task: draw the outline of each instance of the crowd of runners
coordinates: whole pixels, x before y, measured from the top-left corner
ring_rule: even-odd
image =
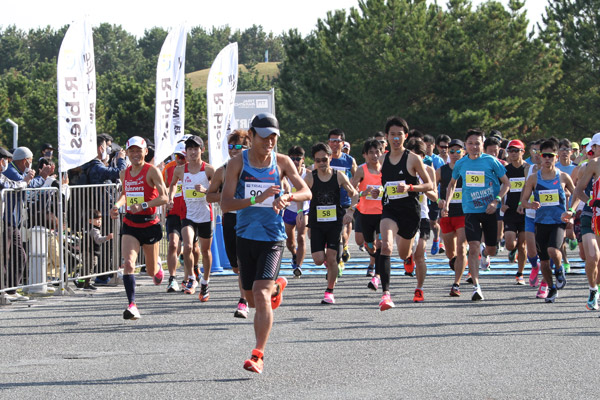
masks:
[[[296,145],[284,155],[276,152],[280,126],[274,116],[264,112],[254,117],[248,130],[236,130],[228,137],[229,161],[217,169],[202,160],[205,145],[198,136],[187,136],[177,146],[172,160],[162,171],[145,161],[147,146],[143,137],[130,138],[125,148],[131,165],[121,172],[123,191],[111,209],[111,217],[116,218],[124,211],[122,236],[123,280],[128,301],[124,319],[140,319],[135,299],[134,264],[141,247],[145,255],[146,271],[159,286],[165,277],[158,254],[158,244],[163,235],[157,208],[165,205],[168,242],[168,292],[198,293],[200,302],[209,302],[213,204],[218,202],[223,215],[223,234],[227,257],[239,279],[240,297],[233,316],[247,319],[250,308],[254,308],[255,347],[243,368],[262,373],[264,351],[273,322],[273,312],[281,303],[287,279],[278,275],[285,246],[292,255],[293,276],[300,278],[309,247],[314,264],[327,266],[327,279],[321,304],[335,304],[334,288],[350,256],[347,243],[353,229],[356,243],[368,253],[370,261],[365,267],[368,289],[382,292],[379,308],[382,312],[394,307],[391,291],[391,257],[396,255],[404,261],[405,275],[417,275],[413,302],[425,300],[426,254],[444,252],[455,275],[449,285],[449,296],[459,297],[465,284],[472,284],[471,301],[483,301],[485,297],[478,271],[490,269],[490,256],[495,256],[500,246],[507,249],[509,262],[519,264],[514,284],[533,286],[532,296],[549,303],[555,302],[561,289],[565,287],[570,267],[565,251],[577,248],[584,261],[590,290],[586,308],[598,311],[599,251],[596,237],[600,234],[600,162],[600,133],[579,143],[551,138],[534,141],[527,145],[530,157],[525,160],[526,146],[521,140],[503,140],[500,133],[470,129],[458,139],[443,135],[434,138],[411,129],[401,117],[389,117],[383,131],[364,140],[360,166],[348,153],[350,147],[342,130],[333,128],[325,139],[308,150],[314,165],[305,165],[306,150]],[[180,253],[183,257],[184,275],[178,283],[177,270]]]

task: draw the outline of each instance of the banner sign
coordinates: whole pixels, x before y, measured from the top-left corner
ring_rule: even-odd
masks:
[[[66,33],[60,48],[57,64],[58,131],[59,170],[63,172],[81,165],[97,157],[96,132],[96,81],[92,29],[86,20],[73,22]]]
[[[227,135],[231,128],[230,123],[231,123],[237,89],[238,73],[238,48],[237,43],[231,43],[220,52],[212,64],[209,74],[207,84],[207,102],[209,161],[216,169],[228,160]]]
[[[157,65],[156,88],[155,127],[154,133],[155,149],[154,164],[157,165],[173,154],[177,143],[184,136],[185,108],[185,59],[187,32],[187,28],[183,24],[177,28],[171,30],[162,46]]]

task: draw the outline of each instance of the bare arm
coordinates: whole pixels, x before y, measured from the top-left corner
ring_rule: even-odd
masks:
[[[224,169],[225,168],[221,167],[216,170],[212,179],[211,179],[209,187],[206,194],[206,201],[212,203],[219,202],[221,198],[221,194],[219,190],[223,182],[224,174]]]
[[[110,214],[111,219],[115,219],[118,218],[119,214],[119,209],[124,205],[125,201],[125,196],[124,187],[122,184],[121,188],[121,192],[119,196],[111,209]],[[124,183],[124,180],[125,170],[121,170],[119,174],[120,181]]]
[[[425,193],[428,199],[432,201],[433,202],[437,202],[438,198],[437,188],[437,184],[435,184],[433,189],[426,192]],[[427,171],[431,180],[431,182],[436,182],[436,173],[432,166],[426,166]]]

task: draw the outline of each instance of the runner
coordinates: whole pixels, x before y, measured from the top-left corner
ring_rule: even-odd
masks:
[[[240,295],[236,310],[234,312],[234,317],[244,319],[248,317],[248,305],[239,274],[239,265],[237,255],[237,248],[236,244],[237,238],[235,229],[237,213],[236,211],[223,213],[222,225],[225,250],[233,272],[238,275],[238,283]],[[228,151],[230,160],[242,153],[243,150],[248,149],[251,143],[247,130],[234,130],[228,138]],[[208,189],[206,198],[208,202],[212,203],[221,201],[221,194],[224,181],[225,173],[228,163],[227,161],[224,165],[217,169]]]
[[[504,166],[494,157],[483,153],[484,132],[471,128],[466,135],[467,156],[456,162],[452,177],[447,189],[446,204],[448,204],[454,193],[457,179],[461,177],[463,181],[462,194],[462,205],[465,216],[465,233],[469,245],[468,260],[469,269],[474,286],[474,290],[471,300],[476,301],[484,299],[478,279],[479,273],[478,268],[480,248],[482,233],[485,240],[486,247],[482,253],[482,257],[496,253],[497,237],[497,225],[496,210],[499,206],[502,198],[507,192],[509,188],[509,183]],[[502,182],[501,187],[498,181]]]
[[[449,260],[450,268],[455,271],[455,277],[450,292],[450,296],[457,297],[461,295],[460,288],[460,282],[465,270],[467,263],[467,243],[465,233],[465,219],[462,207],[462,178],[458,178],[453,196],[449,203],[446,202],[447,195],[446,191],[452,175],[456,162],[461,159],[464,154],[464,143],[458,139],[452,139],[449,144],[449,152],[450,162],[440,168],[436,172],[436,182],[440,185],[439,206],[442,217],[440,222],[442,237],[446,247],[446,254]]]
[[[222,195],[221,206],[224,213],[238,210],[236,224],[238,259],[240,263],[240,276],[249,306],[256,309],[254,324],[256,346],[250,359],[245,361],[244,369],[254,372],[261,373],[263,369],[263,357],[266,345],[273,323],[273,310],[280,306],[287,281],[284,277],[277,278],[282,257],[285,235],[284,224],[281,211],[292,201],[306,201],[311,199],[310,191],[298,174],[297,170],[292,161],[286,156],[277,154],[274,150],[280,133],[277,120],[271,113],[262,113],[255,116],[251,122],[252,148],[243,151],[241,157],[236,157],[229,161]],[[281,194],[281,180],[287,176],[297,190],[295,194]]]
[[[292,264],[294,276],[299,278],[302,274],[302,265],[306,252],[306,222],[309,206],[309,202],[303,202],[300,207],[297,202],[291,202],[289,206],[285,209],[283,217],[287,236],[286,245],[292,256]],[[291,159],[296,167],[298,172],[302,179],[305,179],[307,172],[304,163],[305,150],[299,146],[293,146],[288,151],[288,155]],[[289,181],[291,194],[296,193],[296,189]],[[297,243],[296,240],[296,230],[297,232]]]
[[[341,172],[351,179],[357,170],[357,165],[355,159],[348,154],[342,152],[343,144],[345,140],[345,134],[340,128],[334,128],[328,132],[328,143],[332,151],[332,157],[330,161],[331,167]],[[348,250],[348,239],[352,230],[352,222],[346,219],[344,225],[342,233],[342,253],[340,255],[342,259],[341,268],[343,270],[344,263],[350,259],[350,254]],[[351,199],[346,192],[345,189],[342,189],[341,196],[341,204],[343,209],[346,210],[351,206]]]
[[[410,256],[414,238],[419,229],[420,219],[420,207],[418,201],[418,192],[425,192],[433,189],[433,184],[420,157],[403,148],[404,143],[410,130],[405,120],[399,117],[389,117],[386,123],[385,130],[391,150],[380,158],[382,165],[383,207],[380,228],[382,240],[382,246],[380,258],[381,268],[381,280],[383,295],[379,305],[381,311],[387,310],[395,306],[391,299],[389,287],[390,283],[391,267],[390,260],[394,244],[394,237],[398,235],[398,251],[400,258],[406,260]],[[371,197],[378,197],[378,191],[374,188],[371,192]],[[418,184],[418,176],[425,182]]]
[[[194,271],[195,263],[193,252],[196,242],[199,241],[201,250],[203,269],[203,276],[200,282],[201,286],[199,297],[201,302],[207,302],[210,297],[208,286],[212,261],[211,245],[212,239],[212,205],[207,202],[206,195],[209,186],[214,174],[214,168],[200,159],[204,148],[204,144],[201,138],[192,134],[184,143],[185,147],[187,163],[176,167],[169,188],[169,206],[174,205],[173,200],[177,187],[177,182],[181,180],[186,211],[185,218],[181,220],[182,230],[184,269],[184,275],[188,278],[184,290],[184,294],[194,294],[198,284],[197,279],[200,271]]]
[[[176,278],[176,274],[178,259],[181,252],[181,218],[185,218],[186,211],[181,184],[181,180],[177,184],[177,190],[174,196],[172,207],[168,202],[167,207],[166,222],[166,230],[168,237],[167,263],[170,274],[167,289],[168,293],[180,291]],[[167,164],[163,171],[163,178],[168,188],[171,183],[175,166],[186,164],[185,153],[185,143],[179,142],[175,148],[174,157],[175,159]],[[196,246],[194,252],[195,262],[199,262],[200,252],[199,247]]]
[[[423,288],[427,270],[425,259],[426,244],[429,239],[431,230],[430,225],[428,203],[428,199],[432,202],[437,205],[437,192],[435,188],[433,190],[419,194],[420,214],[419,236],[418,240],[413,248],[414,259],[416,268],[417,286],[414,292],[413,302],[424,302],[424,297]],[[421,139],[411,139],[407,142],[406,149],[424,159],[426,155],[426,145]],[[425,168],[432,182],[435,182],[435,170],[430,166],[426,165]],[[419,183],[422,183],[422,179],[419,176]]]
[[[573,208],[565,209],[568,202],[565,192],[565,187],[570,193],[574,193],[575,188],[569,176],[555,167],[557,158],[558,144],[552,140],[546,140],[539,146],[542,158],[542,167],[539,171],[528,178],[523,191],[523,207],[536,209],[535,225],[536,229],[535,235],[544,279],[550,287],[545,302],[552,303],[557,299],[557,290],[564,288],[567,283],[562,266],[560,247],[564,239],[566,225],[565,221],[571,219],[574,214]],[[550,264],[550,257],[555,263],[556,286],[553,282],[552,271]],[[575,198],[573,205],[576,207],[579,200]],[[529,201],[531,193],[535,196],[533,201]]]
[[[522,155],[525,150],[524,144],[519,140],[513,140],[508,143],[507,150],[510,163],[506,167],[506,174],[510,183],[510,187],[509,192],[504,199],[501,210],[504,214],[504,222],[506,249],[509,251],[509,262],[514,263],[516,259],[519,267],[515,277],[517,285],[526,285],[523,275],[527,254],[525,236],[525,218],[523,208],[520,201],[522,192],[525,185],[525,177],[527,176],[530,165],[524,162]]]
[[[424,135],[423,140],[426,146],[426,156],[424,160],[425,165],[432,166],[434,171],[436,170],[446,163],[446,158],[432,153],[439,139],[438,149],[440,148],[447,153],[448,144],[451,139],[446,135],[440,135],[436,140],[430,135]],[[428,215],[427,217],[430,225],[430,229],[433,233],[433,238],[431,250],[431,254],[435,255],[439,252],[445,251],[443,246],[439,241],[440,227],[438,221],[440,213],[437,203],[426,200],[428,203]]]
[[[153,277],[154,285],[160,285],[164,275],[159,258],[159,243],[162,238],[162,230],[159,217],[156,213],[156,207],[166,204],[168,199],[165,186],[159,170],[151,164],[145,162],[144,158],[147,154],[147,145],[145,140],[137,135],[127,140],[126,149],[131,166],[120,172],[120,179],[123,184],[121,193],[111,210],[110,214],[112,219],[117,219],[119,215],[119,209],[125,205],[127,211],[123,219],[121,246],[123,262],[123,281],[128,300],[128,306],[123,315],[124,319],[136,320],[141,317],[135,301],[135,264],[141,245],[145,256],[147,274]]]
[[[570,157],[572,149],[570,140],[566,139],[559,140],[558,160],[556,163],[556,168],[565,173],[571,177],[573,172],[577,165],[571,161]],[[568,223],[566,227],[565,240],[561,247],[561,249],[563,264],[562,264],[566,274],[570,274],[570,264],[567,253],[567,244],[573,251],[577,245],[573,229],[573,223]]]
[[[500,132],[496,130],[491,130],[492,136],[488,137],[484,140],[484,153],[492,156],[499,160],[499,161],[505,167],[508,163],[499,157],[501,141],[500,136]],[[503,247],[502,243],[504,236],[504,232],[503,213],[499,206],[496,211],[497,221],[497,251]],[[480,268],[486,271],[490,271],[490,256],[483,256],[484,246],[482,243],[481,248],[482,255]]]
[[[600,282],[600,276],[598,264],[600,260],[600,253],[597,242],[600,235],[598,217],[600,214],[600,194],[598,189],[600,173],[600,165],[598,157],[600,154],[600,133],[596,133],[593,137],[589,145],[594,157],[580,167],[579,177],[575,191],[574,196],[582,200],[585,204],[581,217],[581,230],[583,246],[585,254],[585,269],[590,291],[586,307],[589,310],[598,310],[598,285]],[[587,153],[586,147],[583,152]]]
[[[332,151],[330,147],[323,143],[317,143],[312,148],[311,152],[317,168],[305,177],[305,182],[311,191],[312,195],[308,217],[308,221],[311,232],[310,238],[312,257],[316,265],[326,264],[327,270],[327,286],[321,304],[335,304],[335,299],[333,294],[338,275],[338,253],[343,224],[352,219],[353,207],[349,207],[349,212],[345,213],[341,205],[341,188],[345,189],[347,194],[351,197],[358,195],[356,191],[345,174],[341,173],[330,166]]]
[[[380,272],[379,257],[381,250],[380,229],[380,223],[382,208],[381,199],[383,195],[382,191],[379,192],[379,196],[374,198],[370,196],[371,188],[381,188],[381,167],[380,158],[383,152],[383,146],[381,142],[373,138],[369,138],[364,142],[362,151],[365,156],[365,163],[360,166],[352,179],[352,185],[358,189],[359,193],[359,200],[353,215],[356,222],[356,226],[360,225],[366,248],[370,258],[370,263],[367,269],[367,277],[372,277],[371,281],[367,284],[369,288],[376,291],[378,289],[380,281]]]

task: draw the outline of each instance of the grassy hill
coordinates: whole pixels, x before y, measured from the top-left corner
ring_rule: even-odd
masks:
[[[268,80],[275,78],[279,75],[279,62],[268,62],[266,63],[260,63],[256,64],[254,68],[258,71],[259,77],[263,77]],[[206,85],[209,72],[209,69],[205,69],[192,72],[185,75],[191,82],[193,88],[202,88],[206,89]],[[243,65],[239,65],[239,72],[248,72],[248,69]]]

